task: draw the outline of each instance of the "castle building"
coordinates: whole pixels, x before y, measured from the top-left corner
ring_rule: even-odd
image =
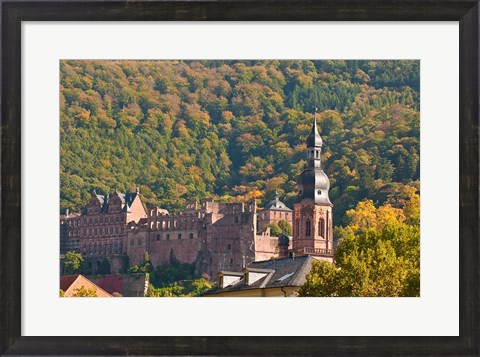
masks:
[[[218,281],[216,286],[206,292],[203,296],[229,296],[233,297],[246,296],[255,296],[259,297],[270,296],[298,296],[298,290],[305,282],[314,260],[320,260],[333,261],[334,246],[333,241],[332,205],[328,195],[330,185],[329,180],[322,168],[321,157],[322,140],[318,131],[315,112],[314,122],[311,131],[306,140],[307,148],[307,161],[304,169],[297,179],[298,196],[294,204],[293,217],[293,240],[282,234],[278,239],[279,254],[278,259],[253,262],[241,270],[220,270],[217,274]],[[283,208],[276,197],[275,207]]]
[[[261,212],[259,212],[258,219],[258,225],[257,229],[260,231],[263,231],[264,227],[270,224],[275,223],[282,221],[292,222],[293,211],[289,208],[279,199],[279,195],[277,191],[275,191],[275,198],[266,204]]]
[[[289,240],[281,239],[284,245],[279,247],[279,237],[271,236],[268,228],[263,232],[257,231],[258,215],[264,216],[263,224],[270,224],[282,219],[291,224],[292,211],[277,199],[280,203],[273,207],[267,206],[262,210],[257,210],[256,200],[246,203],[223,203],[208,199],[188,203],[184,211],[170,214],[167,210],[159,208],[144,209],[138,191],[133,193],[114,193],[109,196],[93,193],[83,215],[61,216],[61,254],[71,249],[80,252],[89,266],[91,273],[97,272],[104,259],[108,259],[111,273],[120,272],[124,267],[125,257],[128,261],[128,266],[143,264],[147,252],[153,266],[168,263],[173,259],[185,263],[195,263],[197,270],[212,276],[220,270],[233,269],[241,269],[252,262],[280,257],[288,248]],[[277,216],[275,210],[283,214]]]
[[[131,266],[143,264],[147,255],[154,267],[174,260],[184,263],[195,263],[197,271],[213,276],[219,271],[239,271],[254,262],[287,257],[292,254],[297,256],[308,255],[316,259],[333,260],[332,205],[328,197],[329,181],[321,166],[321,140],[315,119],[307,140],[307,162],[305,168],[298,178],[298,195],[293,211],[281,202],[278,194],[259,211],[255,200],[247,203],[223,203],[208,199],[188,203],[184,211],[171,214],[166,209],[156,208],[145,209],[138,191],[124,194],[116,192],[110,195],[100,195],[93,192],[83,214],[60,216],[61,254],[71,249],[80,252],[87,263],[91,273],[97,273],[104,260],[108,260],[111,273],[118,273]],[[293,238],[282,234],[278,237],[271,236],[268,225],[284,220],[293,226]]]
[[[102,259],[106,257],[121,256],[125,251],[125,245],[127,234],[127,224],[131,222],[137,223],[146,222],[147,216],[137,188],[136,192],[126,194],[115,192],[110,195],[100,195],[94,191],[82,215],[77,213],[60,217],[60,253],[63,254],[70,250],[76,251],[82,254],[94,272],[100,264]],[[117,266],[118,270],[121,264],[119,260]]]
[[[315,118],[311,131],[306,140],[307,148],[307,162],[304,169],[297,179],[298,196],[294,204],[293,221],[293,250],[296,255],[310,255],[331,260],[333,256],[333,237],[332,204],[329,198],[329,191],[330,185],[329,180],[322,168],[321,159],[322,138],[320,136]]]

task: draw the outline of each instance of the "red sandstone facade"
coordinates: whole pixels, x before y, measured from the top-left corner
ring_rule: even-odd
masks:
[[[219,203],[211,199],[205,199],[200,202],[190,202],[184,211],[170,215],[165,209],[155,208],[145,210],[137,192],[125,194],[115,193],[109,196],[93,194],[86,208],[86,215],[67,218],[63,217],[61,224],[63,237],[62,245],[65,249],[73,246],[66,243],[70,230],[78,242],[75,250],[79,251],[90,265],[93,274],[105,258],[109,260],[112,273],[120,272],[122,265],[122,257],[128,257],[129,266],[143,264],[147,252],[153,266],[168,263],[173,257],[181,262],[196,263],[197,269],[212,276],[219,270],[241,269],[251,262],[279,257],[281,251],[278,245],[278,237],[271,237],[269,228],[264,233],[257,234],[258,220],[256,202],[242,203]],[[258,213],[266,217],[261,221],[265,224],[276,222],[281,219],[288,220],[287,213],[291,218],[292,211],[288,209],[277,214],[266,208]]]
[[[139,222],[146,219],[146,213],[137,190],[137,192],[124,194],[116,192],[110,195],[99,195],[94,192],[86,207],[84,216],[77,214],[61,218],[61,254],[69,250],[73,250],[81,253],[86,259],[93,271],[100,265],[100,261],[106,257],[119,257],[125,253],[125,245],[127,233],[127,224],[130,222]],[[116,263],[118,269],[120,263]]]
[[[294,206],[294,223],[293,227],[294,245],[294,251],[298,254],[310,254],[333,255],[333,238],[332,229],[333,225],[332,218],[332,206],[324,205],[318,205],[311,203],[296,203]]]

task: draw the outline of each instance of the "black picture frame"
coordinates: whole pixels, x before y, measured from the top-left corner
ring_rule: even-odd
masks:
[[[39,2],[1,0],[2,37],[1,78],[1,139],[0,278],[0,353],[7,355],[240,355],[373,355],[384,354],[407,355],[479,355],[479,234],[479,147],[478,143],[479,119],[479,65],[478,61],[479,21],[479,0],[363,0],[223,1],[165,1],[161,2],[143,1],[61,1]],[[287,21],[459,21],[460,27],[460,232],[460,337],[220,337],[21,337],[21,140],[21,21],[65,21],[160,21],[164,20]]]

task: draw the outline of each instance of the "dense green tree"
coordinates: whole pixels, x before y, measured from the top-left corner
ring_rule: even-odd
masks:
[[[105,257],[100,264],[97,271],[98,274],[103,275],[110,274],[110,263]]]
[[[331,198],[335,208],[336,224],[346,224],[345,213],[367,197],[378,206],[401,194],[401,189],[419,180],[419,107],[419,61],[254,61],[65,61],[60,63],[60,133],[61,210],[79,211],[89,199],[92,189],[105,193],[128,190],[136,186],[141,187],[142,199],[150,205],[158,205],[173,211],[181,210],[188,200],[206,197],[242,201],[255,196],[262,206],[274,190],[281,192],[286,204],[291,206],[295,198],[295,181],[305,162],[305,140],[313,119],[313,106],[319,107],[317,119],[324,142],[322,163],[332,182]]]
[[[62,261],[64,268],[65,275],[66,274],[71,274],[80,273],[81,271],[82,264],[84,260],[81,254],[74,251],[68,251],[67,254],[66,252]]]

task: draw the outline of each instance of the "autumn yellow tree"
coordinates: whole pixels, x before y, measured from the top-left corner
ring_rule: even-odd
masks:
[[[420,296],[420,228],[418,223],[412,220],[406,221],[404,211],[405,207],[414,212],[419,212],[418,201],[419,195],[415,193],[405,202],[404,209],[393,208],[389,203],[376,209],[371,201],[360,202],[355,210],[350,210],[347,214],[351,221],[350,225],[336,230],[336,235],[341,240],[335,251],[334,263],[322,261],[315,262],[305,284],[301,287],[299,294],[303,296]]]

